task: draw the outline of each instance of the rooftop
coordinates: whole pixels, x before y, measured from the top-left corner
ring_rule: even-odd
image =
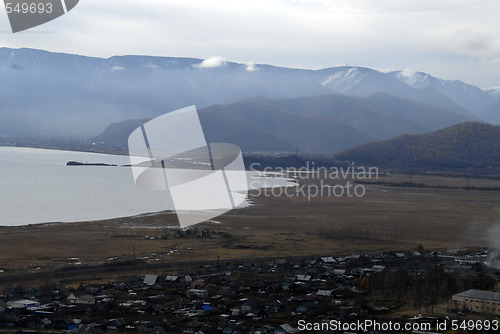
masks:
[[[456,294],[452,297],[458,297],[476,299],[494,301],[500,302],[500,293],[496,292],[480,290],[476,290],[472,289],[458,294]]]

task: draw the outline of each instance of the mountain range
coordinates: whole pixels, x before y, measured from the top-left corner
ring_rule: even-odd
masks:
[[[295,69],[266,65],[234,63],[221,58],[200,59],[144,56],[114,56],[106,59],[50,52],[41,50],[0,48],[0,136],[27,135],[94,136],[104,130],[109,124],[130,119],[143,119],[152,118],[185,106],[194,105],[201,109],[216,105],[228,105],[256,97],[271,99],[290,99],[335,94],[367,99],[362,102],[381,103],[381,96],[391,96],[462,115],[468,119],[500,123],[500,97],[497,90],[483,90],[459,81],[442,80],[420,72],[400,71],[385,73],[367,68],[351,66],[340,66],[317,70]],[[381,138],[376,124],[370,126],[373,130],[369,132],[359,129],[366,134]],[[345,114],[363,112],[350,105],[345,105]],[[359,99],[344,99],[337,97],[336,103],[340,101],[358,103]],[[407,115],[396,115],[398,119],[407,119]],[[294,109],[299,115],[305,112]],[[333,105],[329,109],[340,109]],[[402,113],[409,111],[399,108]],[[426,131],[425,126],[418,131]]]
[[[387,139],[403,133],[417,134],[431,131],[469,120],[466,116],[452,111],[380,93],[365,97],[348,96],[337,94],[327,94],[318,96],[287,99],[251,98],[223,105],[215,105],[199,110],[200,119],[207,141],[212,142],[229,142],[237,145],[245,152],[274,152],[278,151],[291,152],[297,150],[304,152],[337,152],[369,141]],[[148,119],[138,119],[111,124],[103,133],[92,139],[96,146],[126,148],[128,135]]]

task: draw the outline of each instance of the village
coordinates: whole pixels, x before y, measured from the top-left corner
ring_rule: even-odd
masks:
[[[399,322],[451,323],[452,319],[495,320],[500,313],[500,293],[496,292],[500,287],[500,271],[489,266],[491,250],[475,247],[459,250],[425,251],[421,245],[414,251],[338,256],[331,255],[267,260],[244,260],[220,261],[179,268],[174,272],[127,276],[104,284],[82,283],[77,287],[60,284],[49,284],[33,287],[20,285],[5,289],[0,297],[0,332],[19,333],[91,333],[112,332],[191,333],[300,333],[298,323],[339,321],[348,322],[370,319]]]

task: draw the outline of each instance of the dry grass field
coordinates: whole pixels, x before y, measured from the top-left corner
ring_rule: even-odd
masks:
[[[471,245],[494,246],[495,239],[492,232],[500,223],[500,191],[448,189],[426,187],[414,188],[397,187],[375,184],[366,186],[366,195],[362,197],[317,197],[309,199],[300,196],[282,197],[251,196],[255,205],[248,208],[232,211],[216,219],[218,223],[213,222],[196,225],[197,230],[209,229],[213,232],[210,237],[192,236],[175,236],[175,216],[167,213],[102,221],[74,223],[55,223],[14,227],[0,227],[0,268],[4,270],[2,277],[17,273],[50,271],[61,267],[91,265],[134,259],[142,259],[148,263],[172,263],[184,261],[253,258],[369,253],[381,251],[415,249],[420,243],[426,248],[455,248]],[[500,181],[436,176],[414,176],[411,181],[430,185],[461,186],[479,184],[483,186],[500,186]],[[409,176],[391,175],[382,177],[379,181],[389,182],[407,180]],[[312,185],[318,181],[306,181]]]

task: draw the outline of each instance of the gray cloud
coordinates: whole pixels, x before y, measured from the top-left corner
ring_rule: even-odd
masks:
[[[489,54],[492,50],[493,45],[495,41],[495,36],[487,32],[483,32],[475,31],[471,29],[458,29],[455,33],[454,40],[457,46],[458,50],[467,53],[478,54]]]

